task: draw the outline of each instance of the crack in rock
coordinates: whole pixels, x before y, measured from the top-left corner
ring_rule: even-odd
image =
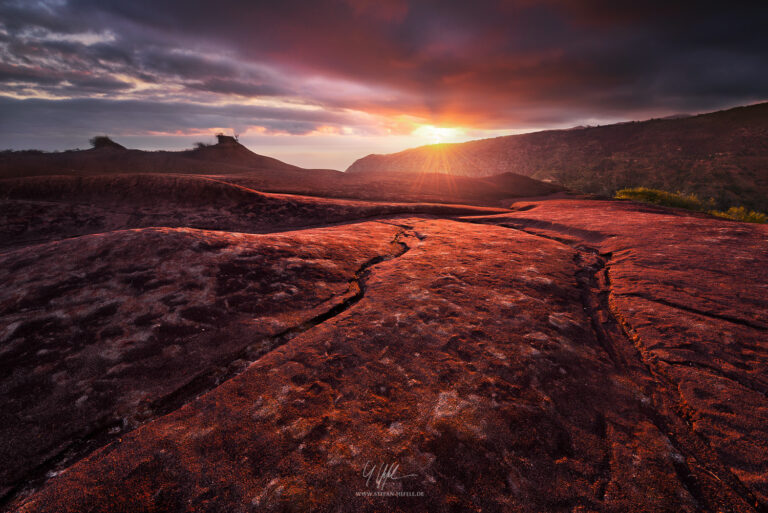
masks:
[[[410,227],[402,226],[390,243],[392,250],[389,254],[375,256],[362,264],[349,281],[345,299],[326,310],[296,326],[288,328],[277,334],[250,345],[234,354],[221,359],[220,363],[194,376],[190,381],[166,395],[153,401],[150,406],[151,415],[139,425],[126,429],[122,418],[107,418],[95,423],[95,427],[70,442],[61,450],[54,454],[8,488],[0,500],[0,510],[4,511],[20,497],[28,495],[43,487],[49,478],[61,473],[96,450],[112,443],[120,443],[120,437],[135,429],[173,412],[245,371],[249,365],[307,331],[343,313],[359,302],[365,295],[367,281],[374,266],[402,256],[411,248],[402,241]]]
[[[576,241],[534,232],[510,223],[491,224],[504,227],[565,245],[575,250],[574,261],[578,267],[576,277],[580,288],[583,305],[597,339],[616,368],[634,382],[638,389],[650,392],[650,402],[641,406],[641,413],[649,419],[679,453],[688,457],[683,460],[674,462],[674,468],[680,482],[704,511],[720,511],[721,501],[704,493],[699,480],[688,462],[688,458],[697,464],[697,468],[723,484],[742,500],[760,513],[768,513],[768,505],[762,503],[740,479],[721,461],[708,441],[695,432],[681,404],[682,399],[675,384],[654,368],[652,359],[648,357],[637,335],[632,333],[631,326],[623,316],[612,308],[608,301],[611,290],[610,279],[607,272],[612,254],[600,254],[599,250]],[[489,224],[476,220],[456,220],[478,224]],[[707,315],[692,309],[679,308],[694,313]],[[723,319],[731,322],[744,323],[739,320]]]

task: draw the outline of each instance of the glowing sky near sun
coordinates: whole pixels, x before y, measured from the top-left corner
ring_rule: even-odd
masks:
[[[548,128],[557,128],[702,111],[765,100],[768,83],[764,52],[768,45],[768,7],[756,3],[721,7],[709,2],[619,2],[603,0],[508,0],[493,2],[381,0],[274,1],[122,0],[0,0],[0,147],[58,149],[86,146],[89,136],[105,132],[129,147],[181,149],[200,141],[212,141],[216,131],[236,132],[252,150],[304,166],[344,168],[365,154],[391,152],[418,145],[461,141]]]

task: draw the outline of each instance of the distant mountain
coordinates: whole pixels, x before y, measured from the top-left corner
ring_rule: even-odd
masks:
[[[478,177],[511,172],[541,180],[556,182],[566,187],[590,193],[609,194],[622,187],[643,186],[698,194],[704,198],[715,198],[721,205],[740,204],[768,211],[768,102],[708,114],[563,130],[556,130],[494,138],[463,143],[426,146],[388,155],[369,155],[353,163],[347,171],[353,174],[392,172],[437,172]]]
[[[0,178],[41,175],[66,174],[87,175],[109,173],[134,173],[154,172],[196,174],[221,173],[238,173],[259,171],[303,174],[307,170],[252,152],[232,138],[223,138],[220,143],[183,151],[145,151],[125,148],[117,143],[101,144],[87,150],[74,150],[62,152],[18,151],[10,151],[0,152]]]
[[[0,151],[0,198],[56,199],[57,190],[67,191],[68,197],[103,198],[112,195],[146,195],[142,188],[129,187],[133,182],[123,175],[166,175],[168,179],[141,179],[140,184],[152,183],[151,197],[159,199],[179,196],[192,197],[190,193],[179,190],[193,182],[173,180],[171,175],[198,175],[264,192],[382,201],[448,203],[497,206],[510,198],[540,196],[564,191],[562,187],[507,172],[493,177],[461,177],[438,173],[411,174],[407,173],[379,173],[353,174],[327,169],[305,169],[254,153],[231,137],[220,136],[217,144],[184,151],[147,151],[127,149],[105,137],[92,149],[48,153],[37,151]],[[44,177],[57,177],[54,181]],[[85,180],[96,177],[100,180]]]

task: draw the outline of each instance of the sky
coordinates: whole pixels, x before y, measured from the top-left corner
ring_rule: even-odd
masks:
[[[768,2],[553,0],[454,1],[450,0],[241,0],[0,0],[0,148],[57,150],[87,146],[91,135],[106,134],[128,147],[147,149],[184,149],[198,141],[213,142],[215,133],[239,134],[240,141],[254,151],[305,167],[345,169],[356,159],[371,153],[387,153],[425,144],[453,142],[540,130],[703,112],[768,100]]]

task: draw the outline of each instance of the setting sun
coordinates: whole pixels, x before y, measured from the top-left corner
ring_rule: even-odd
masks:
[[[433,144],[436,144],[448,142],[456,142],[461,139],[465,134],[464,130],[459,128],[443,127],[438,127],[431,125],[423,125],[413,131],[413,135],[417,136],[426,140]]]

